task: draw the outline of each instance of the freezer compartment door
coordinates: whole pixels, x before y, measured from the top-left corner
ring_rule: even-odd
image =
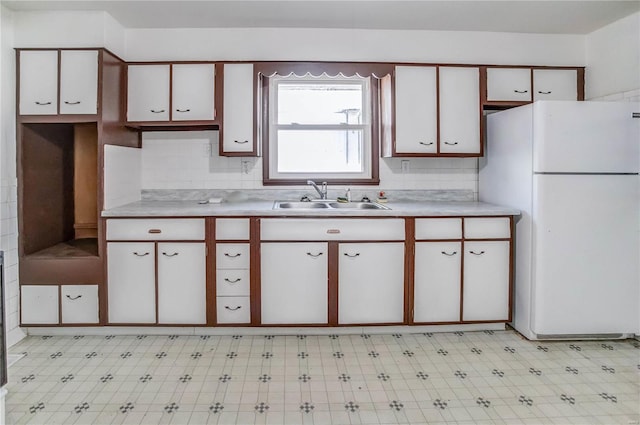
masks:
[[[580,334],[637,333],[640,328],[638,310],[639,305],[640,213],[639,208],[640,182],[638,176],[602,175],[535,175],[534,180],[534,205],[533,209],[534,231],[532,256],[534,285],[532,289],[532,330],[538,334]]]
[[[533,164],[534,172],[599,173],[637,173],[640,169],[640,119],[631,117],[633,112],[640,112],[640,102],[581,102],[559,101],[540,101],[533,104],[533,132],[534,154]]]

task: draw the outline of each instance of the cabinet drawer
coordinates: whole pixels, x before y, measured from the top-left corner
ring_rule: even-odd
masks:
[[[36,324],[59,324],[59,306],[58,295],[59,287],[56,285],[23,285],[21,288],[21,322],[23,325]]]
[[[94,323],[98,323],[99,319],[98,314],[99,309],[98,304],[98,285],[62,285],[61,291],[62,323],[81,323],[85,324]]]
[[[217,324],[234,323],[232,324],[241,323],[250,323],[250,312],[249,297],[239,296],[241,297],[217,297]]]
[[[427,218],[425,219],[415,219],[415,239],[420,240],[454,239],[462,239],[462,218]]]
[[[249,274],[249,270],[245,269],[227,269],[223,270],[218,270],[216,274],[216,292],[217,296],[249,296],[250,292]]]
[[[216,244],[216,269],[249,269],[249,256],[250,248],[249,244]]]
[[[216,219],[215,236],[217,240],[249,240],[250,236],[249,226],[249,219]]]
[[[325,240],[405,240],[405,223],[403,219],[263,219],[261,223],[261,240],[316,240],[320,241]]]
[[[467,239],[495,239],[510,238],[511,234],[510,229],[510,221],[508,217],[492,217],[490,218],[465,218],[464,225],[464,237]]]
[[[107,240],[204,240],[205,236],[205,230],[204,219],[111,219],[107,221]]]

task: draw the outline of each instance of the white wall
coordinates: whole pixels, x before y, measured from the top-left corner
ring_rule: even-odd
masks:
[[[640,11],[593,32],[586,37],[586,99],[599,98],[640,89]]]
[[[580,66],[584,64],[584,35],[551,35],[504,33],[402,30],[311,29],[289,28],[285,29],[263,28],[247,29],[126,29],[126,60],[295,60],[425,62],[493,64],[527,64]]]
[[[104,145],[104,167],[103,171],[104,175],[104,209],[108,209],[134,202],[141,199],[141,149],[110,145]]]
[[[0,249],[5,252],[5,323],[7,331],[7,342],[10,346],[25,336],[19,326],[19,298],[17,252],[17,189],[15,145],[15,54],[13,48],[13,31],[14,27],[13,12],[0,5]]]

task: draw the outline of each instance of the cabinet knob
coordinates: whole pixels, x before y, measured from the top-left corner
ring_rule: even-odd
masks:
[[[151,109],[150,112],[158,114],[156,113],[164,113],[165,111],[165,109],[157,110]]]
[[[143,253],[142,254],[137,252],[133,252],[133,254],[139,257],[143,257],[148,255],[150,254],[149,252]]]
[[[67,105],[77,105],[81,103],[81,101],[75,101],[71,102],[69,101],[65,101],[63,102]]]
[[[325,232],[328,234],[339,234],[341,233],[340,229],[329,229]]]
[[[82,297],[82,295],[78,295],[74,297],[70,296],[71,295],[66,295],[66,297],[70,300],[76,300]]]
[[[539,91],[536,93],[543,94],[550,94],[553,92],[551,91]]]
[[[344,253],[344,256],[346,256],[350,258],[354,258],[359,256],[361,254],[359,253],[352,254],[346,253]]]
[[[433,142],[429,142],[427,143],[423,142],[419,142],[419,144],[427,146],[433,145],[435,143]]]
[[[484,251],[477,252],[473,251],[469,251],[469,253],[477,256],[483,255],[486,252]]]
[[[250,142],[247,140],[242,141],[234,140],[234,143],[241,144],[245,144]]]
[[[458,145],[458,142],[452,142],[444,141],[444,144],[454,146],[454,145]]]
[[[528,93],[528,90],[514,90],[515,93],[524,94],[524,93]]]
[[[35,101],[35,104],[41,106],[51,105],[52,102],[48,101],[49,102],[43,102]]]
[[[150,234],[158,234],[162,233],[161,229],[149,229],[148,232]]]
[[[237,306],[232,308],[233,307],[225,306],[225,309],[232,311],[235,311],[241,309],[241,306]]]
[[[227,283],[234,284],[239,282],[243,279],[239,278],[235,279],[236,280],[231,280],[227,278],[224,278],[224,281],[229,282]]]
[[[312,258],[317,258],[321,256],[322,255],[324,254],[321,252],[317,254],[313,254],[309,252],[305,253],[309,256],[314,257]]]
[[[190,112],[190,109],[176,109],[176,113],[177,112],[181,113]]]
[[[166,252],[162,252],[162,255],[168,257],[173,257],[179,255],[179,253],[177,252],[172,253],[174,254],[167,254]]]
[[[232,255],[228,253],[224,253],[224,256],[231,258],[236,258],[242,255],[240,254],[242,253],[237,253]]]
[[[441,254],[448,256],[454,256],[458,253],[455,251],[451,253],[448,253],[444,251],[441,251]]]

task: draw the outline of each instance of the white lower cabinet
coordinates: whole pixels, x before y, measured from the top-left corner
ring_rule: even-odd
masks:
[[[326,324],[328,320],[328,244],[324,242],[294,242],[290,243],[261,243],[261,324]]]
[[[231,297],[224,296],[216,298],[217,310],[217,324],[243,324],[250,323],[250,305],[248,296],[235,296]]]
[[[108,268],[108,298],[109,312],[108,317],[110,323],[156,323],[155,299],[156,295],[155,278],[155,244],[151,242],[112,242],[107,244]]]
[[[21,323],[24,325],[59,324],[59,300],[58,298],[59,290],[58,285],[23,285],[21,288]]]
[[[464,245],[463,292],[463,321],[505,321],[509,319],[510,255],[510,241],[465,241]]]
[[[206,324],[206,252],[204,243],[158,243],[158,324]]]
[[[344,324],[402,323],[404,319],[404,242],[392,242],[388,243],[339,243],[338,276],[338,324]]]
[[[99,320],[98,285],[93,283],[86,285],[21,285],[21,324],[26,325],[46,325],[71,324],[97,324]]]
[[[414,322],[456,322],[460,320],[460,303],[462,254],[460,241],[450,241],[446,242],[416,242],[415,254],[414,301]]]
[[[94,324],[99,322],[98,285],[61,285],[61,315],[63,324],[69,323],[84,324]]]

